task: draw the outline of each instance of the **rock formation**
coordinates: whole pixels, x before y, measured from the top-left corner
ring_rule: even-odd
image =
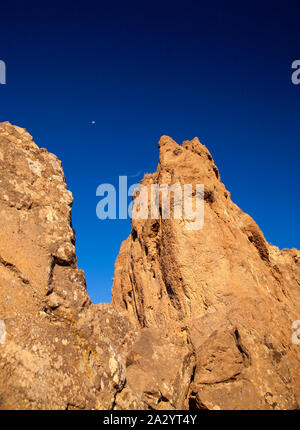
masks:
[[[159,142],[160,152],[157,172],[145,176],[142,182],[148,188],[153,184],[204,184],[205,223],[202,229],[194,231],[186,229],[186,219],[137,219],[132,221],[132,234],[122,245],[116,262],[111,304],[92,304],[87,294],[84,273],[77,268],[74,233],[71,222],[72,194],[67,189],[61,164],[54,155],[37,146],[25,130],[7,123],[0,123],[0,317],[6,329],[5,342],[0,343],[0,409],[297,409],[300,404],[300,346],[292,343],[292,322],[300,319],[300,252],[296,250],[281,250],[267,243],[262,233],[251,217],[242,212],[230,199],[209,151],[196,138],[179,145],[164,135]]]

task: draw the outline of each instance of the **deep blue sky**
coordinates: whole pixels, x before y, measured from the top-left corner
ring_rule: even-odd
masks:
[[[155,171],[158,159],[157,142],[161,134],[168,134],[180,143],[196,136],[209,148],[220,170],[221,178],[231,192],[233,201],[253,217],[262,229],[268,241],[280,247],[300,247],[299,215],[300,201],[298,188],[300,181],[300,87],[291,83],[291,63],[300,57],[300,1],[271,2],[265,1],[139,1],[105,2],[101,1],[47,2],[13,1],[1,3],[0,28],[0,59],[7,63],[7,86],[0,85],[0,121],[6,120],[28,129],[38,145],[54,153],[62,160],[68,186],[74,194],[73,224],[76,231],[78,264],[86,273],[88,289],[93,301],[109,301],[115,259],[121,243],[130,233],[130,221],[99,221],[94,211],[99,200],[95,194],[98,185],[105,182],[117,183],[119,174],[138,175],[131,183],[140,180],[144,173]]]

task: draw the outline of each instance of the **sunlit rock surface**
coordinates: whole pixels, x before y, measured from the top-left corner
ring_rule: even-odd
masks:
[[[204,184],[204,228],[194,231],[186,229],[188,221],[184,219],[132,220],[132,235],[123,243],[116,262],[111,304],[92,304],[87,293],[84,272],[76,266],[75,237],[71,222],[72,193],[67,189],[60,161],[46,150],[37,146],[25,130],[6,122],[0,124],[0,409],[296,409],[300,403],[300,345],[292,344],[292,322],[300,319],[300,253],[296,250],[281,250],[268,244],[255,222],[232,202],[209,152],[197,139],[179,145],[164,135],[160,141],[159,165],[156,172],[145,177],[142,183],[148,187],[152,184]]]

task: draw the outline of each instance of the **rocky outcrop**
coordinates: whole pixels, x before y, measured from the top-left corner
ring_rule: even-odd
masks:
[[[0,343],[0,409],[115,409],[118,395],[118,408],[140,408],[159,407],[185,408],[193,351],[184,345],[177,357],[182,341],[176,338],[173,345],[166,335],[150,330],[137,330],[129,320],[109,304],[92,305],[87,293],[84,273],[76,267],[75,238],[71,223],[72,194],[67,189],[61,165],[56,156],[37,146],[25,130],[7,123],[0,123],[0,301],[1,341],[5,333],[5,341]],[[168,372],[164,375],[163,369],[153,368],[151,361],[154,353],[156,362],[163,361],[165,352],[170,351]],[[135,377],[140,378],[139,388],[135,389]],[[141,361],[141,345],[147,346]],[[181,380],[185,381],[185,389],[181,391]]]
[[[196,362],[190,384],[188,398],[190,407],[204,409],[294,409],[300,405],[300,348],[292,343],[292,323],[300,316],[300,252],[296,250],[281,250],[267,243],[262,233],[251,217],[243,212],[230,200],[230,194],[220,180],[219,172],[208,149],[196,138],[179,145],[166,135],[159,142],[160,154],[157,172],[145,176],[142,182],[150,190],[152,184],[194,184],[204,184],[204,224],[202,229],[190,231],[186,227],[187,219],[136,219],[132,221],[132,234],[122,245],[116,264],[112,298],[113,305],[139,327],[166,329],[172,334],[186,333],[186,338],[192,345]]]
[[[7,123],[0,123],[0,409],[11,409],[296,409],[300,402],[300,347],[291,343],[292,321],[300,319],[300,252],[296,250],[281,250],[268,244],[255,222],[232,202],[209,152],[197,139],[178,145],[165,135],[160,141],[160,158],[157,171],[145,177],[142,183],[149,188],[153,184],[204,184],[205,223],[201,230],[187,230],[187,219],[137,219],[132,221],[132,234],[122,245],[116,264],[111,304],[92,305],[87,293],[84,273],[76,266],[75,237],[71,222],[72,194],[67,189],[61,165],[56,156],[37,146],[25,130]]]
[[[0,319],[4,321],[6,330],[6,342],[1,346],[0,361],[0,391],[1,409],[23,409],[112,408],[116,391],[121,389],[125,381],[125,368],[119,353],[107,336],[100,335],[101,329],[96,308],[92,306],[86,290],[84,273],[77,268],[74,233],[71,224],[72,193],[67,190],[61,164],[54,155],[37,146],[25,130],[3,122],[0,126],[0,303]]]

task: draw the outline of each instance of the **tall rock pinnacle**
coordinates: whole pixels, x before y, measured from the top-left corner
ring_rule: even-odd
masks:
[[[281,250],[267,243],[261,231],[250,216],[244,213],[231,201],[230,194],[220,180],[219,172],[207,148],[196,138],[179,145],[167,136],[162,136],[159,143],[159,163],[156,172],[145,176],[142,183],[149,188],[153,184],[204,184],[204,201],[205,211],[203,228],[196,231],[188,231],[182,219],[132,220],[132,234],[122,245],[115,267],[115,274],[112,292],[112,303],[136,325],[142,327],[154,327],[182,336],[186,333],[186,341],[192,345],[196,359],[195,370],[189,393],[190,405],[197,408],[222,409],[233,409],[296,408],[300,400],[300,348],[292,343],[292,322],[300,318],[300,252],[296,250]]]

